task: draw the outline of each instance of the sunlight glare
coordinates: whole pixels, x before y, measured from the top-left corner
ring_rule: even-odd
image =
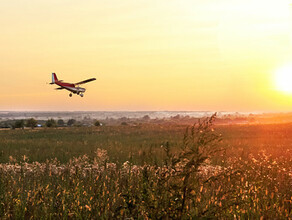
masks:
[[[287,65],[277,70],[275,74],[275,80],[276,86],[278,90],[287,93],[291,93],[292,95],[292,65]]]

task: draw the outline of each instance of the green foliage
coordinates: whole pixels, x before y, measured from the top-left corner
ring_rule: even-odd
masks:
[[[37,126],[37,121],[33,118],[29,118],[31,119],[28,119],[26,123],[26,127],[29,127],[33,129],[33,128]]]
[[[24,120],[17,120],[15,123],[15,128],[20,128],[24,129],[25,124]]]
[[[63,119],[59,119],[57,122],[57,125],[61,127],[65,125],[65,123]]]
[[[45,125],[47,126],[45,127],[56,127],[57,125],[56,121],[53,119],[49,119],[50,120],[47,120]]]
[[[67,123],[68,126],[73,126],[76,122],[76,120],[74,119],[69,119]]]

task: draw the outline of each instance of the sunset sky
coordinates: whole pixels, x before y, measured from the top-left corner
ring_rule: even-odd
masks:
[[[292,0],[124,0],[28,0],[24,1],[14,0],[0,0],[0,69],[1,79],[0,110],[158,110],[192,110],[229,111],[292,111],[292,78]],[[68,91],[57,91],[55,85],[50,85],[52,72],[56,72],[58,78],[68,82],[76,82],[96,76],[97,80],[84,86],[87,90],[83,98],[75,95],[70,99]]]

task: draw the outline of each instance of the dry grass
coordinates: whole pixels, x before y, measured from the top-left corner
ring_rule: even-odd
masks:
[[[292,162],[290,145],[281,147],[281,139],[275,142],[271,140],[272,144],[277,143],[276,150],[266,149],[262,146],[257,147],[261,140],[263,144],[269,143],[266,139],[278,137],[279,133],[272,133],[272,129],[266,127],[254,146],[250,145],[244,149],[246,139],[242,138],[243,144],[229,146],[236,142],[232,135],[228,137],[228,129],[233,129],[234,133],[239,132],[236,128],[219,128],[220,133],[226,134],[229,144],[221,140],[221,135],[213,129],[211,118],[188,129],[183,137],[181,127],[176,128],[171,133],[174,137],[170,142],[151,140],[158,144],[157,148],[152,149],[144,143],[144,145],[133,149],[142,152],[135,154],[126,147],[122,150],[128,150],[128,158],[122,162],[123,157],[118,158],[115,154],[108,153],[115,148],[115,142],[111,142],[113,146],[109,150],[101,149],[94,145],[91,156],[77,156],[64,162],[54,159],[41,162],[34,161],[30,163],[26,156],[16,159],[12,156],[0,165],[0,218],[22,218],[47,219],[51,218],[120,219],[132,218],[137,219],[172,219],[213,218],[228,219],[233,218],[242,219],[288,219],[292,217],[292,194],[291,190],[292,178]],[[91,146],[93,140],[90,136],[100,132],[110,132],[107,137],[115,137],[116,130],[86,130],[85,146]],[[142,136],[145,129],[149,129],[152,138],[155,134],[155,128],[147,127],[142,131],[137,128],[129,128],[125,131],[119,131],[130,136],[134,132],[140,132]],[[24,133],[22,138],[16,138],[17,144],[34,143],[30,135]],[[59,139],[59,147],[66,146],[69,142],[67,135]],[[156,133],[163,139],[169,135],[169,129],[164,130],[168,134]],[[133,159],[137,155],[141,155],[139,163],[135,163]],[[55,130],[48,130],[49,136],[60,132]],[[150,158],[153,153],[159,153],[155,160]],[[181,136],[181,141],[174,142],[176,135]],[[123,147],[117,142],[117,152]],[[8,137],[5,142],[14,144]],[[72,130],[76,137],[78,133],[77,130]],[[291,138],[284,132],[284,137]],[[255,133],[249,133],[251,138]],[[79,140],[77,136],[73,141]],[[264,136],[268,132],[270,136]],[[55,143],[56,139],[51,142]]]

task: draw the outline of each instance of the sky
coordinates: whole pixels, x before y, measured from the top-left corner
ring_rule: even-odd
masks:
[[[285,89],[277,82],[280,70],[287,67],[281,81],[292,82],[292,0],[142,0],[28,0],[24,1],[14,0],[0,0],[0,73],[1,79],[0,110],[22,110],[29,111],[33,110],[56,111],[70,110],[125,111],[159,110],[218,111],[292,111],[292,90]],[[59,79],[69,82],[77,82],[94,77],[98,79],[85,85],[86,91],[83,98],[76,95],[70,98],[68,91],[57,91],[55,85],[50,85],[52,72],[56,73]]]

